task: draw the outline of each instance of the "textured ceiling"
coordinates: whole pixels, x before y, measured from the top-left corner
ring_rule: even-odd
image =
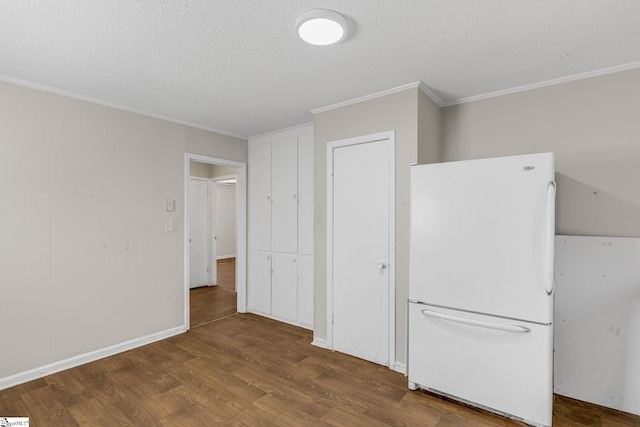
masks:
[[[640,66],[640,0],[337,0],[333,1],[289,0],[0,0],[0,79],[33,85],[85,97],[236,136],[246,137],[311,121],[311,110],[422,80],[441,105],[557,79],[603,70]],[[352,32],[342,44],[330,48],[306,45],[294,33],[295,18],[307,9],[332,8],[346,16]]]

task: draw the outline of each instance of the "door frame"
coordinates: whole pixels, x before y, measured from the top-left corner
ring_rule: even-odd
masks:
[[[327,169],[326,173],[327,179],[327,296],[327,348],[334,350],[333,333],[333,222],[333,180],[334,150],[343,147],[376,142],[382,140],[389,140],[390,146],[389,167],[389,249],[388,272],[389,278],[388,301],[388,325],[389,329],[388,334],[389,338],[388,365],[391,369],[395,366],[396,352],[396,287],[395,278],[396,270],[395,241],[396,237],[395,214],[395,130],[333,141],[327,144]]]
[[[246,312],[246,278],[247,246],[246,242],[247,230],[247,185],[247,164],[248,163],[186,152],[184,158],[184,240],[183,244],[184,262],[184,322],[186,329],[190,329],[190,304],[189,281],[189,197],[190,167],[190,161],[216,165],[232,167],[236,167],[236,280],[237,302],[237,311],[242,313]]]

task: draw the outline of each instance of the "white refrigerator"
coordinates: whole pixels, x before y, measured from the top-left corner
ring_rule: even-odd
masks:
[[[412,166],[411,201],[410,277],[408,317],[408,369],[409,389],[423,388],[536,426],[550,426],[552,422],[553,378],[553,313],[555,206],[554,162],[552,153],[537,154]]]

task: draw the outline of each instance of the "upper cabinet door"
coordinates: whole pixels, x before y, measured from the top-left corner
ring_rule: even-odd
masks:
[[[297,253],[298,249],[298,199],[297,170],[298,166],[297,137],[272,143],[272,196],[273,200],[272,211],[272,250],[278,252]]]
[[[313,179],[314,169],[313,150],[314,148],[312,136],[298,138],[298,218],[299,219],[298,232],[299,253],[309,255],[313,255],[314,235],[314,202]]]
[[[249,151],[249,166],[248,171],[249,185],[248,189],[249,205],[248,209],[249,215],[249,248],[270,251],[272,234],[271,225],[272,206],[271,183],[271,144],[253,146]]]

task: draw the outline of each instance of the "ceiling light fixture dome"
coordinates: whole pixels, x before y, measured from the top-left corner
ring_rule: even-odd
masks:
[[[298,16],[296,20],[296,31],[301,38],[308,43],[315,45],[330,45],[339,43],[347,36],[347,20],[340,14],[332,10],[324,9],[312,9]]]

